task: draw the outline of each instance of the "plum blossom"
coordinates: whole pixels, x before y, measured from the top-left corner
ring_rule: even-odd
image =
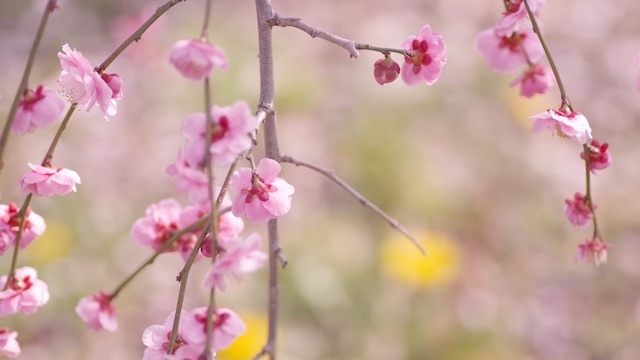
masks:
[[[8,205],[0,204],[0,256],[12,246],[14,246],[19,228],[20,220],[20,210],[14,202]],[[39,215],[29,209],[27,209],[20,242],[20,248],[23,249],[27,246],[44,232],[46,228],[44,219]]]
[[[37,271],[30,267],[17,268],[7,289],[0,292],[0,317],[4,317],[16,313],[20,311],[27,315],[35,313],[38,308],[46,304],[49,300],[49,294],[47,285],[41,280],[37,278]],[[3,289],[7,282],[7,275],[0,277],[0,288]]]
[[[168,350],[175,314],[173,310],[162,325],[151,325],[144,330],[142,337],[142,342],[147,347],[144,352],[143,360],[164,360]],[[173,351],[174,355],[177,350],[183,346],[187,346],[191,343],[186,340],[183,335],[185,327],[184,322],[187,312],[182,309],[179,323],[178,334]]]
[[[217,244],[219,248],[225,248],[230,240],[237,238],[244,228],[244,224],[243,220],[228,212],[218,216],[218,231]],[[194,223],[199,219],[208,214],[211,207],[207,204],[196,206],[187,206],[180,213],[178,221],[178,227],[183,228],[189,226]],[[207,257],[212,257],[211,248],[211,237],[207,236],[203,242],[200,249],[202,254]],[[195,244],[204,227],[201,227],[189,233],[190,235],[185,234],[185,236],[190,236]],[[226,198],[221,205],[224,207],[230,206],[230,203]]]
[[[114,73],[112,74],[102,73],[101,77],[109,87],[112,91],[112,99],[117,100],[122,99],[122,81],[119,75]]]
[[[481,32],[476,39],[476,48],[485,58],[490,68],[494,71],[504,73],[510,73],[528,64],[529,61],[534,62],[539,61],[544,53],[542,46],[535,34],[532,30],[527,30],[520,32],[513,33],[508,36],[498,36],[494,28],[490,28]]]
[[[190,203],[195,205],[207,203],[209,201],[208,178],[202,166],[192,165],[185,160],[181,152],[178,156],[177,161],[166,169],[166,173],[174,180],[177,188],[181,191],[186,192]]]
[[[496,33],[500,36],[510,36],[515,31],[519,31],[523,22],[526,22],[526,18],[528,17],[528,13],[525,4],[523,0],[506,0],[505,4],[507,8],[502,17],[495,26]],[[535,16],[538,16],[540,10],[544,4],[545,0],[528,0],[527,2],[529,5],[530,9]]]
[[[58,97],[54,91],[41,85],[34,90],[30,89],[26,89],[16,111],[15,117],[11,127],[14,133],[19,134],[30,133],[34,131],[38,128],[46,126],[56,121],[62,112],[65,106],[64,101]]]
[[[52,165],[44,166],[28,163],[28,165],[32,170],[24,175],[20,181],[21,190],[25,194],[32,193],[38,196],[44,196],[65,195],[76,190],[76,185],[81,183],[80,177],[75,171],[64,168],[58,168]]]
[[[215,351],[223,350],[230,346],[235,339],[246,332],[246,326],[239,316],[231,310],[226,308],[215,308],[214,315],[212,337],[212,350]],[[206,340],[207,312],[207,307],[200,307],[189,311],[184,320],[183,338],[188,339],[189,343],[200,344],[204,344]]]
[[[119,90],[122,85],[120,79],[115,80],[111,79],[109,85],[105,80],[101,74],[94,70],[87,59],[78,51],[70,48],[68,44],[62,46],[64,53],[59,51],[58,56],[63,69],[60,75],[59,80],[62,91],[68,98],[72,102],[76,102],[86,111],[90,111],[95,104],[100,108],[106,120],[117,114],[117,105],[116,100],[121,97],[120,91],[114,93],[114,89]],[[107,76],[108,80],[116,74],[111,74]]]
[[[180,73],[187,78],[196,81],[200,81],[206,78],[215,67],[225,71],[228,67],[228,63],[222,50],[218,47],[201,40],[195,39],[179,40],[171,49],[169,60]]]
[[[245,240],[238,238],[228,241],[227,245],[224,250],[216,259],[206,276],[203,285],[207,288],[217,287],[221,291],[225,291],[227,286],[225,279],[229,277],[238,280],[250,273],[254,272],[263,266],[268,257],[264,252],[260,251],[261,242],[261,238],[259,234],[253,233]]]
[[[233,198],[232,213],[236,216],[246,216],[249,221],[256,224],[264,223],[271,219],[284,215],[290,210],[291,204],[291,196],[295,191],[294,187],[281,178],[277,177],[281,169],[280,164],[274,160],[267,158],[263,158],[258,165],[255,173],[252,172],[250,168],[242,168],[236,171],[232,176],[230,182],[230,190]]]
[[[575,257],[583,261],[590,262],[596,265],[600,265],[607,262],[607,250],[613,245],[611,244],[602,242],[598,237],[593,238],[588,238],[582,243],[578,245],[578,249]]]
[[[82,298],[78,303],[75,309],[77,315],[86,323],[88,328],[95,330],[99,330],[104,329],[108,331],[113,332],[117,330],[118,326],[115,312],[115,308],[111,303],[111,299],[103,290],[86,297]]]
[[[243,152],[251,148],[251,140],[248,134],[257,128],[257,119],[252,114],[247,103],[243,101],[237,101],[230,106],[212,106],[210,113],[214,127],[211,137],[210,151],[214,164],[221,166],[230,165]],[[184,153],[184,160],[191,166],[199,166],[204,164],[206,140],[206,116],[202,113],[195,113],[186,118],[182,127],[182,133],[187,139],[187,144]]]
[[[606,143],[600,144],[598,141],[594,140],[588,145],[589,157],[589,163],[588,167],[591,172],[595,174],[595,170],[602,170],[606,168],[611,164],[612,160],[610,152],[608,151],[609,145]],[[581,159],[585,159],[584,151],[580,155]]]
[[[545,129],[549,130],[552,134],[567,138],[572,138],[582,144],[586,143],[587,140],[591,138],[591,129],[585,116],[578,112],[568,112],[564,110],[554,110],[550,109],[542,113],[530,117],[530,119],[534,121],[533,126],[533,133],[539,133]]]
[[[577,227],[585,227],[588,223],[593,217],[592,206],[594,210],[598,207],[596,204],[591,205],[589,200],[584,197],[581,193],[577,192],[572,199],[566,199],[565,202],[566,202],[565,213],[567,217],[572,224]]]
[[[396,62],[392,60],[390,56],[385,56],[385,58],[377,60],[374,64],[374,77],[377,82],[381,85],[392,82],[396,80],[400,72],[400,66]]]
[[[16,339],[18,334],[15,332],[10,332],[8,328],[0,328],[0,355],[4,355],[10,358],[15,358],[19,356],[21,352],[21,349]]]
[[[547,89],[555,84],[555,78],[551,70],[539,65],[533,65],[526,70],[509,85],[512,87],[520,85],[520,95],[529,98],[533,97],[536,94],[544,94],[547,90]]]
[[[438,33],[432,31],[431,27],[427,24],[421,30],[417,36],[409,36],[402,46],[407,53],[405,56],[405,62],[402,66],[401,72],[401,76],[404,82],[408,85],[414,85],[424,81],[427,85],[431,85],[437,81],[446,62],[446,46],[443,37]]]
[[[159,250],[171,237],[174,233],[180,229],[179,223],[179,219],[182,209],[179,203],[174,199],[170,198],[151,205],[145,211],[146,216],[137,220],[133,225],[131,229],[130,235],[136,242],[142,245],[149,246],[154,250]],[[178,251],[182,257],[186,260],[194,246],[196,241],[193,237],[186,235],[177,239],[165,252]]]

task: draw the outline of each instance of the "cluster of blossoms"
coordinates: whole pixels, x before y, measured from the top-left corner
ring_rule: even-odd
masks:
[[[538,22],[537,17],[545,0],[507,0],[505,4],[506,10],[494,27],[484,30],[477,37],[476,48],[486,59],[491,69],[498,72],[509,73],[523,66],[528,68],[510,86],[521,85],[520,94],[531,98],[535,93],[543,94],[555,81],[552,72],[538,63],[544,54],[544,50],[534,31],[529,28],[534,21]],[[579,156],[586,162],[588,171],[595,174],[595,170],[602,170],[608,167],[612,160],[607,143],[601,144],[592,138],[592,130],[586,117],[582,114],[573,110],[567,98],[563,98],[561,107],[557,110],[551,109],[530,117],[533,122],[533,132],[538,133],[546,130],[559,137],[572,139],[583,145],[584,151]],[[586,227],[592,220],[595,228],[593,236],[578,246],[578,258],[597,264],[605,263],[607,255],[606,251],[611,245],[602,242],[597,231],[594,210],[598,207],[591,199],[590,192],[587,188],[587,196],[577,191],[573,198],[565,200],[565,213],[569,221],[576,227]],[[533,16],[530,20],[527,4]]]
[[[377,60],[374,64],[374,78],[381,85],[392,82],[400,75],[403,81],[408,85],[415,85],[423,82],[430,86],[437,81],[446,62],[446,46],[443,38],[439,33],[432,31],[431,27],[427,24],[421,30],[417,36],[413,35],[408,37],[402,45],[405,60],[402,67],[390,58],[389,52],[385,52],[385,58]]]
[[[208,157],[215,166],[230,166],[252,147],[251,135],[259,125],[246,102],[238,101],[229,106],[212,106],[208,115],[197,113],[187,116],[181,126],[187,143],[179,153],[176,162],[167,167],[167,173],[175,182],[176,188],[187,195],[188,205],[182,206],[178,200],[169,197],[146,208],[145,216],[134,222],[130,234],[133,240],[158,252],[177,253],[186,261],[193,256],[195,261],[205,257],[214,260],[203,282],[204,288],[226,291],[230,280],[237,281],[261,268],[268,257],[261,249],[261,236],[255,233],[243,238],[241,234],[244,228],[243,216],[252,223],[259,224],[286,214],[290,208],[294,187],[279,177],[280,165],[272,159],[262,159],[255,168],[240,168],[232,174],[228,185],[231,199],[223,198],[220,204],[221,210],[217,217],[215,241],[204,221],[211,213],[210,190],[218,197],[224,190],[218,187],[211,189],[206,170]],[[163,325],[152,325],[145,330],[142,339],[145,346],[144,359],[196,359],[203,353],[206,336],[207,307],[181,312],[178,334],[172,352],[167,356],[175,312],[171,314]],[[221,50],[205,41],[193,39],[179,41],[171,50],[170,61],[181,74],[190,80],[202,80],[208,77],[214,68],[226,69],[228,65]],[[90,329],[114,331],[118,328],[112,295],[99,291],[80,300],[75,311]],[[212,352],[224,349],[245,331],[245,324],[232,310],[216,307],[212,321]],[[211,136],[207,139],[207,118],[211,121]]]
[[[513,87],[520,85],[520,95],[530,98],[536,94],[544,94],[550,86],[555,85],[555,79],[550,69],[539,64],[544,52],[543,48],[535,33],[527,25],[528,14],[523,0],[510,0],[505,2],[506,10],[496,25],[481,32],[476,39],[476,48],[485,58],[490,68],[494,71],[504,73],[512,73],[526,65],[526,69],[509,85]],[[533,13],[537,15],[545,0],[530,0],[528,3]]]

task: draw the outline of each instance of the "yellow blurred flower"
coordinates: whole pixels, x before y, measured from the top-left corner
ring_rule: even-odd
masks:
[[[267,319],[266,315],[255,313],[238,314],[244,322],[247,328],[246,333],[235,340],[229,348],[218,352],[216,358],[220,360],[242,360],[251,359],[261,351],[267,339]]]
[[[381,246],[380,255],[383,270],[392,277],[411,286],[425,288],[445,285],[451,282],[459,273],[460,252],[456,244],[450,239],[442,235],[434,234],[419,234],[415,237],[428,253],[426,257],[407,239],[400,235],[396,235],[386,240]]]
[[[560,106],[560,102],[552,94],[555,89],[551,88],[547,94],[541,95],[537,95],[532,98],[528,98],[524,97],[519,94],[519,88],[509,88],[504,85],[504,91],[503,100],[514,117],[517,122],[526,128],[531,128],[533,123],[528,117],[534,115],[549,109],[556,109]]]
[[[74,244],[74,236],[70,229],[68,224],[56,220],[46,219],[46,231],[25,249],[26,258],[29,263],[36,266],[43,265],[68,256]]]

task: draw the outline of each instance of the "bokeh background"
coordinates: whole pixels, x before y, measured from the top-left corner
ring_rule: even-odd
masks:
[[[281,220],[282,244],[290,265],[282,272],[279,358],[285,360],[345,359],[478,360],[521,359],[640,360],[640,145],[640,97],[633,84],[640,70],[635,60],[640,47],[639,1],[549,0],[542,10],[544,30],[574,107],[589,118],[596,139],[610,143],[614,164],[593,178],[593,191],[605,240],[612,243],[608,264],[598,267],[574,261],[576,245],[590,235],[590,229],[574,229],[564,217],[564,200],[585,187],[580,145],[547,134],[532,135],[529,116],[560,105],[557,89],[531,99],[522,98],[507,84],[517,76],[492,73],[474,47],[476,34],[498,21],[502,1],[341,1],[273,0],[276,11],[283,16],[295,16],[336,35],[373,45],[396,47],[427,23],[446,38],[449,61],[436,85],[407,87],[400,81],[379,87],[371,73],[379,54],[366,52],[354,60],[342,49],[291,28],[274,29],[277,102],[281,147],[286,154],[330,168],[418,236],[431,255],[423,259],[409,242],[330,181],[306,169],[285,165],[282,176],[296,187],[292,212]],[[204,107],[201,86],[182,78],[168,63],[168,52],[174,41],[199,35],[204,1],[192,0],[175,7],[108,68],[122,77],[125,86],[117,117],[107,123],[97,111],[75,113],[58,149],[53,163],[76,170],[83,177],[77,193],[61,198],[37,198],[31,208],[47,220],[47,232],[20,255],[20,266],[33,265],[50,287],[51,301],[34,315],[0,318],[0,325],[18,331],[24,359],[141,359],[141,334],[148,325],[162,323],[175,306],[178,285],[174,280],[183,263],[178,255],[163,255],[116,299],[120,329],[117,333],[89,332],[73,312],[78,299],[100,289],[111,290],[151,252],[133,242],[127,233],[149,204],[172,196],[187,204],[164,173],[184,142],[179,130],[183,117]],[[52,14],[29,84],[55,87],[60,69],[56,54],[66,42],[81,51],[96,66],[162,2],[137,0],[103,1],[60,0],[60,10]],[[214,103],[225,106],[241,98],[256,106],[259,90],[255,9],[252,1],[215,1],[210,39],[225,50],[232,68],[214,74]],[[5,121],[45,0],[13,1],[0,1],[0,118]],[[218,357],[227,360],[250,359],[263,345],[266,323],[266,269],[218,296],[218,304],[234,309],[246,320],[250,332]],[[28,136],[12,136],[0,182],[1,203],[23,201],[16,182],[27,169],[26,162],[40,162],[56,129],[54,125]],[[200,285],[207,264],[195,265],[186,300],[186,309],[206,305],[207,295]],[[7,272],[10,260],[8,253],[0,259],[2,271]],[[246,231],[264,232],[264,227],[248,226]]]

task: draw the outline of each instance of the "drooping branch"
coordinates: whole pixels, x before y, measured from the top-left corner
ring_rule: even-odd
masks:
[[[404,235],[426,256],[427,254],[424,249],[411,233],[407,230],[396,220],[387,214],[354,189],[350,185],[340,178],[331,170],[306,162],[294,158],[290,156],[285,155],[281,157],[282,162],[289,163],[299,166],[305,167],[315,171],[328,178],[346,191],[360,202],[364,206],[372,210],[386,221],[390,226]]]

